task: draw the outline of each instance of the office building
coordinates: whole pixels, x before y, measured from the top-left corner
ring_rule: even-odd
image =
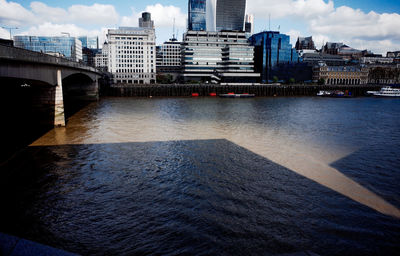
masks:
[[[299,62],[299,57],[296,51],[290,43],[290,36],[283,34],[278,33],[280,32],[270,31],[266,31],[254,35],[249,38],[251,45],[255,47],[255,72],[261,73],[261,82],[266,83],[272,79],[272,70],[280,64],[284,64],[293,63]]]
[[[106,41],[103,45],[102,49],[95,55],[94,60],[94,64],[97,69],[104,71],[108,71],[108,67],[109,49],[108,44]]]
[[[116,29],[109,29],[107,34],[108,50],[108,70],[113,76],[114,83],[137,84],[146,84],[155,83],[156,79],[156,57],[155,34],[155,30],[151,28],[123,27]]]
[[[155,21],[151,20],[151,14],[147,12],[143,12],[141,18],[139,18],[139,27],[142,28],[147,28],[154,29],[154,22]]]
[[[181,60],[181,42],[179,42],[175,39],[172,39],[159,46],[157,46],[156,65],[157,74],[171,75],[174,81],[177,78],[180,72]]]
[[[353,85],[368,84],[368,68],[360,66],[329,66],[322,62],[313,68],[313,81],[324,81],[324,84],[331,85]]]
[[[301,50],[316,50],[315,45],[313,41],[312,36],[310,37],[298,37],[297,41],[295,46],[296,50],[300,51]]]
[[[341,66],[345,65],[346,62],[341,56],[321,53],[304,53],[302,56],[302,61],[309,64],[310,66],[314,66],[321,62],[325,63],[329,66]]]
[[[244,31],[245,12],[246,6],[246,0],[217,0],[216,7],[216,31]]]
[[[217,32],[195,31],[188,31],[184,36],[182,44],[182,67],[181,80],[186,81],[203,81],[235,83],[238,82],[248,82],[250,83],[259,81],[259,74],[254,73],[254,48],[248,42],[245,36],[245,32]]]
[[[188,3],[188,30],[201,31],[205,31],[207,30],[206,23],[206,0],[189,0]]]
[[[17,47],[22,48],[33,51],[47,53],[54,55],[64,56],[66,58],[72,61],[78,62],[83,60],[82,52],[82,42],[74,37],[64,37],[66,36],[57,37],[31,36],[14,36],[14,46]]]
[[[93,37],[83,36],[78,38],[82,43],[82,48],[97,49],[99,49],[99,41],[98,37]]]
[[[215,32],[216,30],[216,1],[218,0],[206,0],[206,30],[211,32]]]

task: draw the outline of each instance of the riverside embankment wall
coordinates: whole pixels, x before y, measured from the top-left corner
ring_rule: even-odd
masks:
[[[181,96],[185,97],[190,96],[194,93],[198,93],[201,96],[207,96],[211,93],[221,94],[233,92],[236,93],[247,93],[254,94],[257,96],[314,96],[321,90],[339,90],[344,91],[348,90],[354,96],[364,96],[367,91],[374,90],[378,90],[382,87],[378,85],[306,85],[245,85],[247,84],[229,85],[201,84],[175,84],[171,85],[153,84],[151,85],[113,85],[106,89],[104,93],[108,96],[137,97],[163,97],[174,97]]]

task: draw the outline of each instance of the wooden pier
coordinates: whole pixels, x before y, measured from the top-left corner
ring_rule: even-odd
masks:
[[[128,97],[190,97],[194,93],[198,93],[199,96],[209,96],[211,93],[222,94],[234,92],[235,93],[245,93],[254,94],[259,97],[262,96],[266,97],[271,96],[275,96],[279,97],[286,96],[314,96],[321,90],[335,90],[348,91],[354,96],[364,96],[367,91],[378,90],[382,87],[378,85],[293,85],[239,85],[197,84],[170,84],[166,85],[160,84],[153,84],[149,85],[113,85],[106,89],[105,92],[107,96]]]

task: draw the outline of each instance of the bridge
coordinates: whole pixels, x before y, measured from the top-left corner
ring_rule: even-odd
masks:
[[[41,123],[51,124],[57,126],[65,126],[66,122],[66,117],[65,112],[68,112],[68,108],[72,109],[77,101],[93,101],[98,100],[99,94],[99,81],[103,75],[94,68],[89,67],[82,64],[46,54],[8,46],[4,45],[0,45],[0,90],[2,105],[2,110],[7,109],[11,110],[14,116],[17,113],[24,113],[29,120],[33,120],[32,114],[35,120]],[[66,106],[67,101],[70,106]],[[29,116],[25,114],[29,112]]]

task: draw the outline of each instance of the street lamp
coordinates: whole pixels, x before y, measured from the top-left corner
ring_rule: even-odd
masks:
[[[6,27],[2,26],[2,28],[7,29],[9,30],[10,36],[10,40],[12,40],[12,30],[15,29],[13,30],[18,29],[20,28],[16,27]]]

